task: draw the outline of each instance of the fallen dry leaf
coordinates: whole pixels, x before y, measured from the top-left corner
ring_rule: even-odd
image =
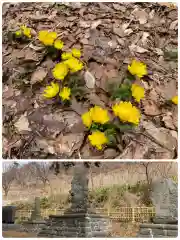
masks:
[[[84,135],[87,130],[82,122],[81,115],[87,111],[93,105],[98,105],[106,108],[112,105],[112,101],[109,97],[107,86],[111,83],[120,84],[127,81],[127,67],[134,57],[147,64],[148,76],[144,77],[141,82],[145,90],[145,97],[138,106],[141,110],[141,123],[137,130],[142,128],[145,121],[151,122],[157,133],[151,132],[151,140],[141,134],[134,138],[126,133],[122,136],[124,145],[123,150],[120,143],[115,150],[103,149],[101,153],[97,151],[86,141],[79,157],[93,159],[98,158],[115,157],[115,151],[122,153],[119,158],[128,159],[135,158],[139,159],[148,158],[153,159],[164,158],[173,159],[177,149],[170,151],[162,147],[162,142],[157,143],[160,138],[165,142],[166,147],[176,140],[175,147],[177,147],[177,131],[178,127],[177,106],[168,107],[165,102],[177,94],[178,65],[177,61],[178,37],[178,16],[177,6],[173,7],[169,3],[161,8],[160,3],[146,2],[142,4],[124,2],[104,3],[69,3],[65,4],[44,3],[36,2],[29,5],[25,3],[21,4],[8,4],[8,9],[3,14],[3,44],[2,48],[3,62],[3,118],[4,122],[3,135],[6,139],[7,145],[11,143],[12,135],[15,142],[19,136],[18,129],[25,128],[27,140],[33,136],[32,144],[27,145],[25,151],[19,152],[13,151],[12,158],[32,158],[37,157],[42,158],[56,157],[61,158],[74,157],[72,143],[70,138],[80,134]],[[50,54],[46,56],[46,52],[43,45],[38,42],[37,35],[40,30],[56,31],[64,43],[63,51],[69,52],[73,48],[80,48],[82,52],[82,61],[86,63],[87,69],[81,73],[87,81],[87,87],[84,83],[84,96],[80,98],[73,98],[70,106],[61,105],[58,97],[46,101],[42,96],[43,85],[52,82],[52,70],[54,66],[60,59],[55,60]],[[32,38],[28,43],[17,43],[9,39],[9,33],[17,30],[22,23],[32,28]],[[62,138],[57,147],[56,142],[59,135]],[[10,126],[17,125],[17,132]],[[18,122],[20,117],[20,123],[24,119],[24,127]],[[152,137],[159,132],[160,136]],[[79,145],[77,140],[77,154]],[[62,152],[69,152],[63,156]],[[39,83],[44,79],[41,84],[33,84]],[[63,137],[67,142],[63,141]]]
[[[138,46],[134,44],[133,44],[129,46],[130,51],[132,52],[143,53],[148,52],[148,50],[139,46]]]
[[[177,145],[177,142],[175,138],[171,135],[171,133],[168,129],[164,128],[158,128],[151,122],[150,121],[146,122],[144,120],[143,125],[143,126],[146,132],[159,143],[166,148],[171,151],[175,151],[174,150]]]
[[[134,10],[132,14],[134,15],[139,22],[141,24],[145,24],[146,23],[148,19],[148,15],[145,10],[138,10],[138,8]]]
[[[95,78],[92,74],[92,73],[87,70],[84,75],[84,80],[85,78],[86,85],[89,89],[93,89],[95,86]]]
[[[38,82],[40,82],[44,80],[47,75],[48,74],[47,69],[40,67],[38,68],[37,68],[35,72],[34,71],[31,77],[31,83],[34,84]]]
[[[165,116],[164,115],[162,119],[167,129],[168,128],[174,130],[175,128],[173,121],[172,115],[170,111],[169,114],[168,112]]]
[[[14,125],[17,129],[19,132],[24,131],[31,131],[31,128],[29,126],[29,122],[26,116],[25,115],[21,115],[21,116],[18,120]]]
[[[74,97],[71,102],[71,107],[74,111],[80,115],[81,115],[87,111],[87,110],[83,105],[82,103],[77,102],[77,101]]]
[[[96,20],[98,21],[94,21],[91,25],[91,29],[96,29],[102,22],[102,20]]]
[[[76,150],[81,146],[84,136],[84,134],[82,133],[76,134],[78,133],[72,134],[74,133],[70,133],[66,135],[60,135],[56,140],[54,143],[54,147],[55,147],[57,153],[65,154],[69,156]]]
[[[143,100],[142,103],[144,111],[144,113],[150,116],[154,116],[160,114],[161,112],[158,106],[157,107],[157,102],[156,102],[152,100]]]

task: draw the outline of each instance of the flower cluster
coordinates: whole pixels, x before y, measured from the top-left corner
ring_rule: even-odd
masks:
[[[133,106],[131,102],[125,102],[121,101],[120,103],[116,104],[112,107],[112,108],[113,111],[116,117],[117,115],[122,122],[127,122],[137,125],[139,124],[140,116],[140,111],[134,106]]]
[[[127,122],[136,125],[138,125],[140,120],[140,111],[134,106],[133,106],[131,102],[125,102],[121,101],[120,103],[116,103],[116,104],[112,106],[112,110],[115,116],[119,117],[120,121],[123,123]],[[85,126],[89,129],[91,129],[92,124],[95,123],[102,125],[106,124],[111,121],[107,110],[102,108],[98,106],[96,106],[92,108],[87,112],[82,115],[82,121]],[[109,142],[108,138],[104,132],[100,131],[93,131],[91,135],[88,136],[92,146],[95,146],[98,150],[102,149],[102,145],[107,143]]]
[[[57,80],[64,81],[64,80],[68,74],[69,73],[74,73],[81,70],[83,67],[83,63],[78,59],[75,57],[80,57],[81,55],[81,51],[78,49],[73,48],[72,51],[67,53],[65,52],[61,54],[62,61],[56,64],[52,71],[52,73],[53,77]],[[52,83],[51,86],[47,86],[45,90],[44,89],[45,94],[43,96],[47,98],[51,98],[56,96],[59,93],[60,98],[64,101],[66,100],[70,100],[71,93],[71,89],[69,87],[65,86],[61,89],[60,94],[56,87],[57,85],[59,86],[57,82],[55,87],[54,82],[52,86]],[[49,95],[48,93],[49,91]],[[53,91],[53,95],[52,93]]]
[[[83,64],[80,60],[81,55],[81,51],[78,49],[74,48],[69,52],[63,52],[62,50],[64,46],[64,42],[58,38],[58,34],[57,33],[52,31],[43,30],[38,32],[38,38],[39,40],[47,49],[59,52],[57,53],[61,55],[61,61],[58,62],[52,70],[52,74],[55,80],[57,80],[64,81],[66,77],[69,73],[74,73],[83,69]],[[45,88],[43,95],[46,98],[53,98],[58,95],[62,99],[60,100],[65,101],[70,100],[70,97],[72,93],[71,88],[68,87],[68,83],[66,80],[66,82],[60,85],[56,82],[51,82],[50,85]],[[23,28],[24,34],[28,35],[28,29]],[[17,36],[21,33],[17,32],[16,34]]]
[[[43,43],[46,46],[52,46],[57,49],[60,50],[63,48],[64,44],[59,38],[58,40],[58,34],[55,32],[50,32],[46,30],[42,30],[44,31],[40,31],[38,35],[38,37],[39,41]]]
[[[46,98],[52,98],[59,94],[60,98],[64,101],[66,100],[70,100],[71,90],[71,89],[67,87],[63,87],[60,92],[60,87],[58,83],[51,82],[51,84],[45,88],[43,96]]]
[[[68,55],[69,57],[68,59],[57,64],[56,65],[53,70],[52,73],[55,79],[60,80],[64,80],[64,79],[67,75],[70,71],[70,73],[74,73],[78,71],[82,70],[83,66],[83,63],[78,59],[73,56],[73,54],[71,57],[71,53],[64,53],[61,55],[66,54],[66,58]],[[77,50],[79,51],[78,48]]]
[[[82,120],[85,126],[89,128],[90,128],[93,122],[96,123],[104,124],[110,121],[110,118],[108,114],[108,111],[98,106],[96,106],[92,108],[87,112],[82,115]]]
[[[31,28],[26,27],[28,26],[23,25],[19,28],[21,29],[17,31],[16,30],[15,35],[18,39],[19,38],[23,36],[28,37],[26,38],[31,38],[32,36],[31,32]]]
[[[60,39],[59,40],[57,32],[45,30],[43,30],[38,32],[38,40],[44,45],[46,50],[45,53],[55,55],[56,59],[58,59],[58,61],[52,70],[52,75],[56,81],[60,79],[61,83],[56,83],[58,82],[53,81],[45,88],[43,93],[43,97],[48,98],[53,98],[57,96],[58,95],[62,101],[69,101],[72,94],[72,89],[68,87],[69,81],[68,83],[68,77],[65,82],[65,78],[69,75],[67,74],[72,74],[77,72],[83,69],[83,62],[80,60],[81,56],[81,51],[78,49],[74,48],[69,52],[63,52],[62,50],[64,46],[64,42]],[[17,38],[21,38],[25,36],[27,38],[31,38],[32,36],[32,29],[27,27],[28,26],[22,25],[19,30],[14,33],[16,37]]]
[[[136,126],[139,124],[141,115],[139,109],[130,102],[132,101],[121,100],[117,102],[118,97],[129,97],[130,93],[133,98],[138,104],[145,96],[145,92],[143,87],[135,83],[130,83],[130,85],[124,85],[119,89],[115,88],[116,94],[116,98],[115,96],[116,103],[112,105],[112,111],[115,117],[118,117],[120,124],[130,124],[130,126]],[[109,122],[116,130],[116,126],[112,125],[115,124],[110,119],[108,111],[98,106],[95,106],[87,112],[82,115],[82,121],[85,126],[92,132],[88,137],[89,140],[92,146],[96,147],[99,150],[101,150],[103,145],[109,143],[109,137],[106,130],[101,126],[107,125]],[[139,77],[137,78],[141,78],[147,74],[147,68],[145,64],[135,60],[128,66],[128,71],[133,75]],[[64,59],[72,58],[71,57],[70,53],[62,55]],[[93,124],[98,124],[99,129],[92,129]]]
[[[128,66],[127,69],[129,73],[124,80],[129,80],[117,86],[113,89],[114,93],[111,93],[115,101],[111,106],[109,111],[97,105],[91,108],[81,116],[83,124],[88,128],[88,138],[92,146],[100,150],[106,145],[114,143],[114,134],[118,131],[122,132],[124,128],[122,127],[132,127],[136,126],[140,123],[141,113],[137,106],[145,96],[145,91],[142,85],[141,79],[148,74],[147,65],[134,59]],[[44,89],[43,96],[48,99],[58,96],[63,101],[69,101],[74,93],[73,89],[74,79],[71,84],[69,81],[69,76],[71,76],[75,73],[83,69],[84,65],[80,58],[81,58],[81,50],[74,48],[67,52],[63,52],[64,43],[58,36],[57,32],[51,31],[43,30],[38,32],[38,39],[45,47],[47,54],[52,53],[57,53],[55,55],[58,60],[52,70],[53,81]],[[29,39],[32,38],[32,29],[24,25],[15,33],[16,38],[25,37]],[[174,104],[178,105],[178,96],[174,96],[171,100]]]
[[[110,120],[110,118],[107,110],[104,109],[99,106],[95,106],[92,108],[87,112],[82,115],[82,120],[84,124],[84,125],[90,129],[93,123],[103,125],[109,122]],[[102,132],[98,130],[94,131],[93,131],[91,135],[88,136],[89,141],[90,141],[92,146],[94,146],[99,150],[101,150],[103,145],[107,143],[108,143],[108,139],[104,132]]]

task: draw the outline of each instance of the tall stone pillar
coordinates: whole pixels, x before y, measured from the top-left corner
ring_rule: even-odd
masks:
[[[84,166],[83,161],[75,164],[74,170],[74,174],[71,185],[71,207],[64,212],[64,215],[50,215],[48,220],[46,224],[41,230],[38,235],[40,237],[72,237],[108,237],[109,235],[111,223],[108,217],[98,215],[89,208],[88,199],[88,169]]]
[[[145,238],[150,237],[155,238],[162,237],[167,238],[167,237],[171,238],[179,236],[178,235],[178,187],[176,183],[170,179],[165,179],[161,181],[157,181],[152,184],[151,198],[153,205],[154,205],[156,214],[151,223],[145,223],[140,225],[140,231],[138,235],[138,237]]]
[[[31,215],[31,220],[30,218],[31,221],[42,220],[41,212],[40,207],[40,198],[39,197],[35,197],[34,208]]]

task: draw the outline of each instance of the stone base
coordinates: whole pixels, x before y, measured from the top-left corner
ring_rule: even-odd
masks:
[[[29,221],[25,221],[22,223],[22,227],[23,231],[28,232],[34,232],[38,233],[42,228],[44,225],[45,227],[46,221],[42,220],[35,220],[31,221],[31,220]]]
[[[22,226],[21,224],[4,224],[3,222],[2,227],[2,231],[17,231],[21,230]]]
[[[154,217],[152,220],[153,223],[158,224],[178,224],[178,219],[175,217],[171,217],[167,216],[169,217]]]
[[[104,216],[98,216],[97,214],[79,213],[73,213],[75,214],[55,215],[50,215],[49,218],[46,223],[46,226],[42,227],[38,235],[38,237],[48,237],[46,238],[55,237],[59,237],[63,238],[64,237],[68,238],[73,237],[71,238],[78,237],[109,237],[110,235],[110,229],[111,225],[110,220],[108,217]]]
[[[151,223],[147,224],[141,224],[140,227],[140,231],[138,235],[139,238],[163,238],[161,237],[168,238],[177,237],[178,235],[178,225],[176,224],[156,224]]]

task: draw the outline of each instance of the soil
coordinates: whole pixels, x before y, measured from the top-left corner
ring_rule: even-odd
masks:
[[[178,65],[177,61],[178,31],[178,16],[177,7],[170,4],[154,3],[41,3],[9,3],[3,4],[3,30],[2,34],[3,42],[2,52],[3,56],[3,159],[68,159],[72,158],[103,159],[177,159],[177,106],[166,102],[177,94],[177,77]],[[142,84],[145,90],[145,97],[138,106],[141,112],[141,120],[139,126],[134,130],[117,135],[117,145],[104,147],[102,151],[98,151],[91,147],[87,137],[87,131],[82,123],[81,114],[87,111],[91,106],[96,105],[109,109],[112,103],[109,99],[107,93],[107,83],[113,83],[115,78],[120,84],[127,71],[127,66],[135,58],[143,62],[148,66],[148,76],[142,79]],[[38,31],[46,29],[56,31],[65,44],[64,52],[74,47],[80,48],[83,54],[82,59],[86,64],[87,68],[95,82],[93,89],[88,89],[89,83],[84,86],[85,96],[81,101],[74,98],[69,107],[62,106],[58,101],[46,100],[42,97],[43,88],[52,80],[51,71],[55,64],[50,57],[44,57],[42,49],[38,44],[36,39],[24,44],[13,41],[10,36],[10,32],[16,31],[22,23],[32,28],[35,38]],[[46,76],[43,81],[38,81],[42,76]],[[80,74],[84,76],[85,70]]]

